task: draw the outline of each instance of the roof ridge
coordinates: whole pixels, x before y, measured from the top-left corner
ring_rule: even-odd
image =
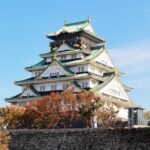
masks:
[[[109,79],[107,79],[102,83],[98,85],[90,91],[98,91],[96,90],[101,89],[105,87],[105,85],[106,85],[111,82],[114,77],[115,77],[115,73],[112,74],[112,75],[107,78]]]
[[[29,85],[29,87],[33,93],[34,93],[38,96],[40,96],[40,93],[31,85]]]
[[[82,21],[74,22],[70,23],[66,23],[65,26],[69,26],[81,24],[88,23],[90,22],[88,20],[84,20]]]

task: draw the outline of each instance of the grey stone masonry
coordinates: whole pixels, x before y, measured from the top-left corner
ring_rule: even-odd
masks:
[[[125,129],[103,129],[100,128],[96,129],[28,129],[14,130],[10,130],[11,138],[9,142],[9,149],[12,150],[150,150],[150,128]]]

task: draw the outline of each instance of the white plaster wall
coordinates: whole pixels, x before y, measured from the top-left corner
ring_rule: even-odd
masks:
[[[125,120],[128,120],[128,109],[123,108],[119,108],[119,113],[118,111],[117,117],[121,118]]]
[[[114,67],[114,66],[109,56],[105,50],[104,52],[94,59],[96,61],[105,65],[112,67]]]
[[[120,81],[118,81],[115,79],[114,79],[100,91],[103,93],[108,94],[109,94],[109,95],[117,97],[122,99],[129,100],[129,98],[127,94],[119,82]],[[119,94],[112,92],[112,88],[113,89],[120,92],[120,94]]]
[[[67,55],[69,54],[65,55],[64,55],[59,56],[61,55],[57,55],[57,59],[60,60],[67,60],[72,59],[83,58],[83,56],[84,58],[83,53],[77,53],[75,54],[71,54]],[[46,58],[46,62],[51,62],[52,60],[52,58],[48,57],[50,58]],[[76,58],[72,58],[72,55],[76,55]],[[66,56],[66,58],[64,59],[61,58],[63,57],[61,56]]]
[[[80,86],[82,87],[82,83],[85,82],[87,82],[87,87],[93,88],[98,85],[98,81],[97,81],[93,79],[81,79],[83,80],[79,80],[77,81]],[[95,81],[95,85],[94,82],[93,81]]]
[[[82,82],[87,82],[87,87],[91,86],[90,85],[90,80],[86,79],[81,79],[83,80],[78,80],[77,82],[81,87],[82,89]]]
[[[36,94],[31,91],[30,88],[26,88],[25,90],[21,95],[21,97],[27,96],[31,95],[29,96],[36,96]]]
[[[53,60],[50,58],[46,58],[46,62],[51,62]]]
[[[39,84],[35,84],[34,87],[37,91],[40,91],[40,87],[43,86],[45,86],[45,91],[51,91],[51,85],[57,85],[57,90],[63,90],[63,84],[67,84],[71,85],[71,83],[69,82],[64,82],[66,81],[62,82],[55,82],[51,83]]]
[[[90,80],[90,88],[92,88],[96,87],[99,83],[97,80],[91,79]]]
[[[91,65],[88,66],[88,71],[97,75],[102,76],[103,76],[103,74],[104,72],[96,67]]]
[[[83,56],[84,58],[83,53],[78,53],[74,54],[71,54],[67,55],[57,56],[57,59],[60,60],[67,60],[72,59],[83,58]],[[72,55],[76,55],[76,58],[72,58]],[[66,56],[66,58],[64,59],[62,59],[62,56]]]
[[[66,45],[68,44],[63,43],[57,50],[58,51],[63,51],[70,50],[70,46]]]
[[[78,72],[78,67],[84,67],[84,72],[88,71],[89,69],[89,65],[80,65],[76,66],[72,66],[68,68],[75,73]]]
[[[51,89],[51,87],[49,83],[44,83],[46,84],[35,84],[34,87],[36,90],[40,92],[40,88],[41,86],[45,86],[45,91],[50,91]]]
[[[39,75],[39,73],[40,75],[42,71],[32,71],[32,77],[35,77]]]
[[[49,77],[50,75],[50,73],[55,73],[59,72],[60,77],[62,75],[68,74],[68,72],[64,70],[65,69],[56,62],[54,62],[39,76],[44,77]]]

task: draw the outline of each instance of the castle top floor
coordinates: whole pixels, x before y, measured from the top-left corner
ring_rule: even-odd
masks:
[[[68,44],[74,48],[78,48],[82,46],[84,48],[89,48],[94,47],[98,45],[102,45],[105,44],[105,40],[98,38],[95,33],[92,26],[90,18],[87,18],[89,19],[83,21],[71,23],[65,22],[64,26],[57,31],[53,33],[47,35],[47,37],[53,40],[50,44],[51,50],[55,49],[64,43],[64,42]]]

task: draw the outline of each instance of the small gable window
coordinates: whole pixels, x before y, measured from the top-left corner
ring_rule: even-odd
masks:
[[[82,72],[84,72],[84,66],[82,66],[81,69]]]
[[[111,93],[116,95],[120,95],[120,91],[114,89],[110,89],[110,91]]]
[[[54,72],[56,73],[50,73],[50,77],[59,76],[59,72]]]
[[[80,67],[78,67],[78,72],[84,72],[84,66]]]
[[[68,83],[64,83],[63,86],[63,90],[68,88],[69,86],[69,84]]]
[[[31,96],[30,95],[30,93],[27,93],[27,97]]]
[[[66,60],[66,56],[61,56],[61,60]]]
[[[84,88],[88,87],[88,82],[82,82],[82,88]]]
[[[52,85],[51,86],[51,90],[53,91],[57,90],[57,86],[58,85],[54,84]]]
[[[59,76],[59,72],[55,72],[55,76]]]
[[[45,91],[45,86],[40,86],[40,91],[43,92]]]
[[[74,54],[70,56],[72,57],[70,58],[75,59],[76,58],[76,54]]]

